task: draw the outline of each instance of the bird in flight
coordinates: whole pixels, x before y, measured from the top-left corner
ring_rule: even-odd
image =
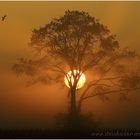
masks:
[[[7,15],[4,15],[1,20],[4,21],[6,19]]]

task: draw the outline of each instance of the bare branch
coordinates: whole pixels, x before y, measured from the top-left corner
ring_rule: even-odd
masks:
[[[140,88],[140,87],[138,88],[128,89],[130,88],[126,89],[114,90],[113,90],[102,93],[99,94],[105,95],[109,94],[113,94],[126,91],[131,92],[129,91],[139,90]],[[94,94],[83,98],[81,99],[83,100],[93,97],[100,95],[98,94]]]

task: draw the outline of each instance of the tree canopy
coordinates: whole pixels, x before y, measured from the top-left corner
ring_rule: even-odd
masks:
[[[105,52],[107,53],[114,50],[119,47],[118,41],[116,40],[114,35],[111,35],[109,29],[93,17],[91,17],[88,13],[76,11],[66,11],[64,16],[60,17],[59,19],[55,19],[49,23],[45,25],[45,26],[38,29],[34,29],[32,33],[31,41],[31,45],[35,47],[36,49],[41,51],[42,50],[47,51],[48,54],[53,56],[53,58],[58,59],[59,58],[66,62],[66,63],[70,68],[71,70],[76,69],[78,69],[84,71],[93,65],[99,61],[99,57],[103,57],[104,54],[105,56]]]

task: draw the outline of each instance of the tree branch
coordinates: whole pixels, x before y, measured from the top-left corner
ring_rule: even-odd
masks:
[[[94,94],[83,98],[81,99],[83,100],[93,97],[97,96],[101,94],[102,95],[112,94],[122,92],[127,91],[131,92],[129,91],[139,90],[140,88],[140,87],[138,88],[133,88],[135,89],[130,88],[129,90],[129,88],[125,89],[115,90],[108,91],[103,93],[98,94]]]

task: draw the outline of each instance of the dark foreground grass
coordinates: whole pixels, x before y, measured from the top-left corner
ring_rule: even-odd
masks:
[[[71,130],[53,130],[43,129],[39,129],[29,130],[23,129],[21,130],[0,130],[0,138],[97,138],[95,139],[100,138],[140,138],[140,131],[138,130],[132,129],[126,130],[128,129],[104,129],[90,130]]]

